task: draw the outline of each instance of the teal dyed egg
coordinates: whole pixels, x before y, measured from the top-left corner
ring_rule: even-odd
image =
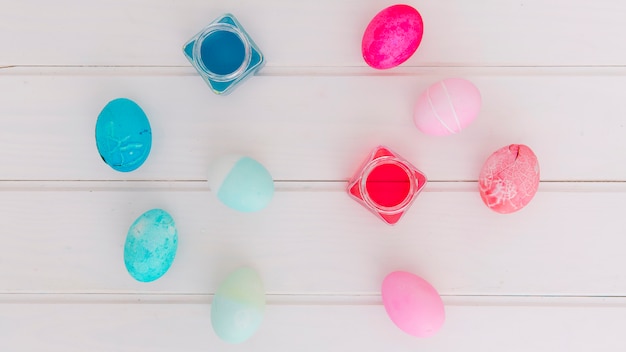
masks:
[[[176,254],[178,243],[178,235],[174,220],[168,213],[160,209],[152,209],[139,216],[129,228],[124,247],[124,260],[126,268],[132,277],[141,282],[150,282],[159,278],[165,274],[171,266]]]
[[[103,108],[99,115],[96,123],[95,136],[98,152],[105,163],[115,170],[122,172],[127,172],[135,170],[145,162],[151,150],[152,140],[151,127],[148,119],[141,107],[131,100],[124,98],[120,98],[111,101]]]
[[[219,200],[230,208],[243,212],[253,212],[258,211],[266,207],[272,199],[274,192],[274,183],[271,175],[264,166],[257,161],[249,157],[229,155],[217,159],[212,165],[209,172],[209,184],[211,189],[216,195]]]
[[[261,279],[257,272],[252,269],[247,267],[243,267],[231,273],[220,285],[215,294],[211,308],[211,323],[216,334],[223,340],[229,343],[241,343],[247,340],[257,331],[263,320],[265,308],[265,293],[263,284]]]

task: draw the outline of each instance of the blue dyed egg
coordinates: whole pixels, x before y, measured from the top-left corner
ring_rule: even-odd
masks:
[[[141,282],[150,282],[159,278],[165,274],[171,266],[177,252],[178,240],[177,230],[173,219],[166,211],[159,209],[152,209],[139,216],[130,227],[126,239],[124,247],[124,260],[126,268],[132,277]]]
[[[272,199],[274,192],[274,183],[271,175],[264,166],[257,161],[249,157],[229,155],[219,158],[212,164],[209,174],[209,182],[211,190],[216,194],[218,199],[230,208],[243,212],[253,212],[258,211],[266,207]]]
[[[220,285],[215,294],[211,308],[211,323],[216,334],[223,340],[230,343],[241,343],[249,339],[257,331],[263,320],[266,302],[264,287],[261,279],[257,272],[250,268],[246,267],[237,270],[230,274]]]
[[[95,138],[98,151],[105,163],[115,170],[123,172],[133,171],[142,165],[148,157],[151,149],[152,141],[151,127],[147,117],[141,107],[131,100],[124,98],[120,98],[111,101],[103,108],[99,115],[96,123]]]

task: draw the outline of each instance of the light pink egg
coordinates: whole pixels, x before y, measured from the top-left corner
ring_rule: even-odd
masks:
[[[479,189],[482,200],[491,209],[499,213],[512,213],[525,207],[533,198],[537,192],[540,179],[540,171],[537,157],[529,147],[519,144],[512,144],[496,151],[487,159],[481,170],[479,178]]]
[[[417,49],[422,39],[423,33],[423,22],[421,16],[417,10],[411,6],[399,4],[388,7],[379,12],[369,23],[364,33],[362,40],[362,54],[367,64],[376,69],[386,69],[398,66],[410,58]]]
[[[418,337],[428,337],[434,335],[442,326],[445,320],[445,312],[443,303],[440,296],[433,286],[423,279],[416,275],[407,272],[397,271],[386,276],[382,285],[382,298],[384,306],[389,317],[396,326],[408,334]]]
[[[436,83],[432,85],[425,91],[421,94],[416,103],[414,113],[414,122],[418,129],[424,133],[437,136],[441,136],[459,133],[463,129],[476,119],[481,107],[481,96],[477,87],[471,82],[467,80],[459,78],[451,78]]]

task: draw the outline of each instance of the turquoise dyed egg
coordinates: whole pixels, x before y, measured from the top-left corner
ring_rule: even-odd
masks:
[[[208,181],[211,189],[222,203],[233,209],[243,212],[253,212],[258,211],[266,207],[273,197],[274,191],[274,183],[271,175],[265,167],[257,161],[249,157],[229,155],[217,159],[210,168]]]
[[[152,143],[152,135],[149,120],[141,107],[131,100],[124,98],[120,98],[111,101],[103,108],[99,115],[96,123],[95,136],[98,152],[105,163],[115,170],[122,172],[133,171],[142,165],[148,157]]]
[[[129,228],[124,247],[124,260],[126,268],[132,277],[141,282],[150,282],[159,278],[165,274],[171,266],[177,252],[178,240],[177,230],[173,219],[166,211],[159,209],[152,209],[139,216]]]
[[[211,320],[212,326],[216,334],[223,340],[229,343],[241,343],[249,339],[257,331],[263,320],[265,308],[265,293],[263,284],[261,279],[257,272],[252,269],[247,267],[243,267],[231,273],[219,286],[215,294],[211,308]]]

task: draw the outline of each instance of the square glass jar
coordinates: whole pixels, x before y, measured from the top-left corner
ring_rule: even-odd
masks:
[[[265,61],[263,55],[260,50],[237,20],[232,14],[225,14],[216,19],[193,37],[183,47],[183,52],[194,67],[215,93],[225,95],[229,93],[245,79],[254,74],[264,65]]]
[[[389,225],[395,225],[405,213],[426,184],[427,180],[425,175],[419,170],[403,158],[386,147],[378,146],[371,153],[349,182],[347,191],[350,196]]]

